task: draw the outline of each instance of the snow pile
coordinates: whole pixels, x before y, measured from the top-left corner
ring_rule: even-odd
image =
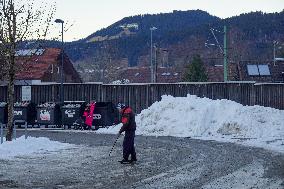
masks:
[[[73,145],[65,143],[55,142],[57,141],[51,141],[47,138],[43,138],[43,137],[39,138],[29,137],[25,140],[24,136],[21,137],[9,142],[5,141],[4,142],[3,144],[0,144],[0,159],[9,159],[18,156],[30,155],[36,153],[52,152],[72,147]]]
[[[199,98],[195,96],[189,95],[186,97],[179,97],[175,98],[171,96],[163,96],[162,101],[154,103],[151,107],[141,112],[137,117],[138,133],[146,135],[163,136],[174,136],[183,137],[194,136],[192,137],[201,136],[232,135],[242,137],[256,138],[263,137],[276,137],[284,136],[284,112],[276,109],[257,106],[244,106],[235,102],[227,100],[213,100],[206,98]]]
[[[142,111],[136,118],[138,135],[161,136],[192,137],[207,140],[213,140],[229,142],[234,142],[271,149],[284,152],[284,111],[260,106],[244,106],[238,103],[224,99],[220,100],[213,100],[206,98],[200,98],[189,94],[187,97],[182,97],[162,96],[162,100],[154,103],[151,107]],[[117,133],[120,128],[116,127],[100,131],[102,133]]]

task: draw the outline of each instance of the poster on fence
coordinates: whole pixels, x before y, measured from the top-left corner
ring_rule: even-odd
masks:
[[[22,101],[31,101],[31,86],[22,86]]]

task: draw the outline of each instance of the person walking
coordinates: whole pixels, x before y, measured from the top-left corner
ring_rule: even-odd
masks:
[[[121,114],[121,121],[123,125],[120,129],[119,134],[125,132],[125,134],[123,144],[123,160],[119,161],[123,164],[126,163],[130,163],[135,162],[137,161],[135,149],[134,144],[135,132],[136,128],[135,115],[130,107],[125,105],[126,104],[119,103],[117,106],[118,109],[120,114]],[[129,161],[129,157],[131,154],[131,158]]]
[[[91,102],[89,106],[87,106],[83,114],[83,117],[85,117],[85,120],[84,129],[90,129],[91,131],[93,120],[93,116],[96,104],[95,102]]]

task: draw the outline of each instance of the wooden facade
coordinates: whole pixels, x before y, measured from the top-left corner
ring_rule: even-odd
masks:
[[[212,99],[227,99],[246,105],[258,105],[280,109],[284,110],[284,84],[263,83],[245,82],[247,83],[230,82],[226,83],[182,83],[168,84],[170,83],[162,84],[139,84],[117,85],[102,84],[98,83],[94,84],[64,84],[64,101],[110,101],[114,103],[122,102],[128,104],[134,109],[136,113],[140,113],[144,109],[150,106],[155,102],[161,100],[161,95],[171,95],[177,97],[183,97],[189,94]],[[49,85],[32,85],[32,102],[39,104],[45,102],[54,102],[59,101],[59,94],[60,84],[51,84]],[[0,102],[7,100],[7,86],[0,86]],[[15,86],[15,101],[21,101],[21,86]]]

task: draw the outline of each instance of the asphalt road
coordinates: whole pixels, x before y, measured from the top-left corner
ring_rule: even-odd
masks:
[[[110,158],[108,155],[113,143],[115,139],[115,135],[106,135],[96,134],[92,132],[66,132],[46,130],[44,131],[29,131],[29,136],[40,137],[47,137],[53,140],[77,145],[63,151],[40,154],[30,157],[18,157],[9,161],[0,160],[0,188],[42,188],[46,189],[65,188],[157,188],[218,188],[222,189],[231,188],[261,188],[265,189],[272,188],[284,188],[284,154],[281,154],[257,148],[246,147],[229,143],[222,143],[211,141],[204,141],[187,138],[163,137],[155,137],[137,136],[135,140],[138,162],[134,165],[121,165],[117,161],[122,159],[121,148],[123,137],[119,140],[115,149]],[[24,132],[18,132],[18,136]]]

